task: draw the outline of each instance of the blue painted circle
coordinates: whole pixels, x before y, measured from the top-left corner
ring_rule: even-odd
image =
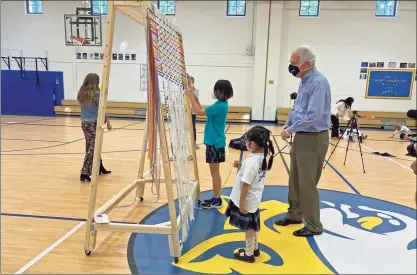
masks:
[[[127,254],[129,266],[133,274],[198,274],[177,267],[172,264],[173,259],[169,254],[167,235],[147,234],[132,234],[129,241]],[[361,214],[366,211],[360,209],[359,206],[363,205],[384,211],[388,211],[401,214],[411,218],[416,219],[416,210],[407,207],[385,201],[359,195],[327,190],[320,190],[321,209],[335,207],[340,209],[341,205],[348,205],[352,207],[352,211]],[[197,245],[206,240],[221,234],[225,233],[223,226],[227,218],[216,210],[196,209],[195,214],[195,221],[191,225],[188,238],[183,246],[182,255]],[[228,243],[226,249],[220,245],[215,249],[210,249],[192,261],[199,262],[209,259],[218,254],[224,257],[233,258],[232,251],[238,247],[238,243]],[[280,186],[266,186],[263,195],[262,201],[268,201],[273,200],[287,203],[288,187]],[[163,205],[148,215],[140,224],[156,224],[168,221],[168,209],[167,205]],[[394,226],[392,223],[386,222],[371,232],[378,234],[385,234],[389,232],[395,232],[404,229],[405,225],[402,221],[397,219]],[[321,252],[314,238],[308,238],[308,242],[311,248],[324,265],[334,272],[339,273],[327,260]],[[278,266],[283,264],[281,257],[269,248],[261,245],[260,249],[273,256],[268,264],[276,265]],[[343,222],[355,227],[360,226],[356,220],[347,218],[345,212]],[[264,226],[272,228],[274,221],[283,215],[278,215],[265,221]],[[208,191],[201,194],[202,199],[209,199],[212,195],[212,191]],[[222,195],[230,196],[231,188],[227,188],[222,190]],[[416,249],[416,241],[414,240],[409,244],[407,249]],[[334,205],[330,206],[322,201],[332,202]],[[178,203],[176,202],[177,214],[178,212]]]

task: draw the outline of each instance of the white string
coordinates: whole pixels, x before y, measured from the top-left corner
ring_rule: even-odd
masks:
[[[181,218],[181,229],[182,234],[181,239],[183,243],[186,240],[189,229],[189,221],[194,220],[194,201],[192,195],[192,190],[193,184],[190,178],[190,174],[188,162],[190,144],[189,133],[186,124],[185,100],[184,99],[182,79],[182,58],[178,45],[180,44],[179,37],[176,31],[176,26],[161,13],[157,9],[153,9],[157,28],[158,39],[157,43],[159,51],[159,55],[158,60],[161,64],[162,74],[158,72],[158,79],[160,91],[164,95],[168,119],[169,139],[172,150],[174,173],[176,181],[177,194],[179,202],[179,210]]]

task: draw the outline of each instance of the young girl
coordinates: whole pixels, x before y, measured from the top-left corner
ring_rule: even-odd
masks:
[[[195,98],[199,108],[201,109],[201,106],[198,99],[199,97],[199,90],[195,88],[194,83],[194,79],[191,75],[190,77],[187,73],[188,79],[188,88],[193,92],[194,98]],[[193,126],[194,140],[196,141],[197,134],[196,127],[196,118],[197,116],[195,112],[193,110],[192,115],[192,122]],[[199,149],[199,145],[197,144],[195,144],[196,149]]]
[[[242,261],[253,263],[256,257],[260,255],[258,240],[258,233],[260,230],[260,213],[259,206],[261,201],[264,188],[264,180],[266,171],[271,169],[273,162],[274,148],[270,136],[270,131],[263,127],[259,126],[255,126],[248,131],[246,135],[246,144],[249,154],[247,158],[241,167],[236,177],[235,182],[230,197],[230,201],[227,209],[225,215],[230,217],[230,224],[246,232],[246,248],[241,250],[234,254],[235,258]],[[235,160],[234,166],[239,169],[240,163]],[[266,160],[269,154],[269,161]]]
[[[206,161],[209,165],[212,178],[213,188],[213,198],[209,200],[205,200],[201,206],[204,208],[221,208],[222,204],[222,201],[220,197],[221,187],[221,179],[220,175],[219,164],[225,162],[225,153],[226,139],[225,135],[226,119],[228,111],[228,101],[233,95],[233,89],[231,83],[227,80],[220,80],[215,83],[213,97],[218,100],[212,105],[204,109],[199,106],[192,91],[186,89],[185,94],[189,95],[190,101],[193,109],[196,115],[207,115],[207,120],[205,125],[204,138],[204,143],[206,146]]]
[[[89,73],[86,77],[78,93],[77,99],[81,106],[81,111],[82,129],[84,133],[86,141],[86,153],[80,177],[80,182],[90,182],[91,180],[90,176],[92,172],[93,156],[95,144],[96,131],[99,99],[99,76],[94,73]],[[108,174],[112,171],[107,171],[104,167],[101,160],[100,163],[100,174]],[[106,116],[107,130],[111,130],[111,125]]]
[[[336,139],[340,138],[339,137],[339,118],[342,118],[347,121],[349,120],[348,111],[349,110],[350,110],[354,100],[352,97],[349,97],[344,100],[339,100],[333,108],[332,107],[331,114],[332,130],[331,134],[331,138]]]

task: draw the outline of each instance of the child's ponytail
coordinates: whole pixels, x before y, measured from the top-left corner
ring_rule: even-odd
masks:
[[[273,160],[275,152],[273,144],[271,140],[270,139],[271,132],[267,129],[265,127],[259,126],[255,126],[249,130],[246,134],[246,137],[248,141],[252,141],[256,143],[259,147],[264,149],[264,156],[262,164],[262,171],[270,170],[273,164]],[[270,155],[268,160],[268,155]]]
[[[272,168],[274,156],[275,154],[275,152],[273,144],[271,140],[268,141],[268,146],[269,148],[267,150],[269,149],[269,152],[271,155],[268,161],[268,165],[267,169],[268,171]]]
[[[267,169],[267,159],[268,151],[268,147],[266,143],[267,142],[263,142],[264,148],[264,158],[262,164],[262,171],[266,171]]]

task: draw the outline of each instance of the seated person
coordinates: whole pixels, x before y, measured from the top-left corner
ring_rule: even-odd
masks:
[[[368,136],[362,134],[358,127],[356,120],[355,119],[352,123],[351,127],[347,128],[346,131],[344,129],[340,129],[340,134],[341,134],[343,139],[347,139],[350,138],[350,141],[355,141],[355,142],[359,141],[360,143],[364,142],[362,141],[368,137]]]
[[[343,139],[347,139],[350,138],[350,141],[358,142],[358,140],[361,144],[368,136],[367,135],[363,135],[361,131],[360,130],[348,128],[344,133],[344,129],[340,129],[340,133],[341,133]]]

